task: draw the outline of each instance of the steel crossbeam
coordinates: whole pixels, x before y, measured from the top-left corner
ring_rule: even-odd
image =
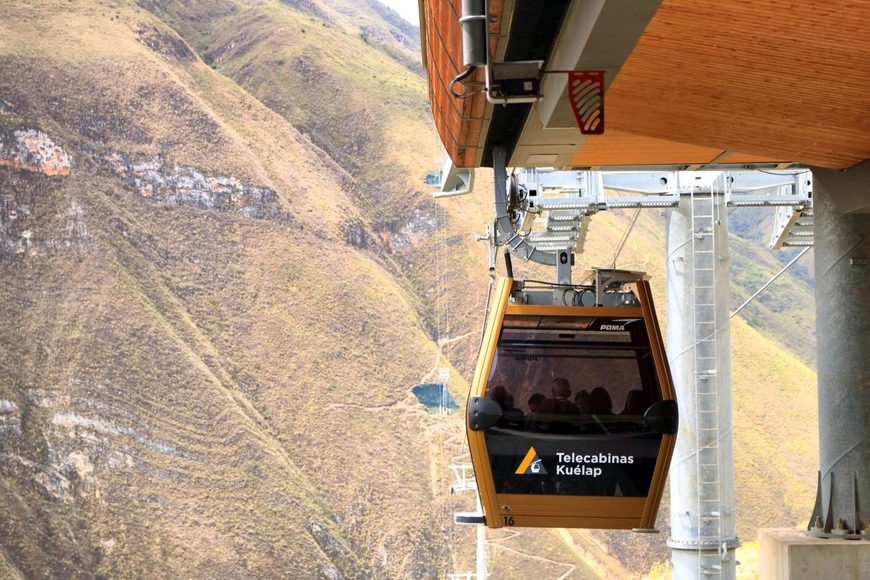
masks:
[[[677,207],[681,196],[724,192],[726,205],[730,207],[776,207],[774,235],[770,243],[772,248],[812,245],[812,179],[808,171],[687,171],[635,172],[560,171],[541,169],[514,169],[507,196],[513,232],[501,232],[502,241],[510,239],[522,258],[549,263],[553,252],[566,249],[576,253],[582,252],[590,218],[598,212],[619,209],[659,209]]]

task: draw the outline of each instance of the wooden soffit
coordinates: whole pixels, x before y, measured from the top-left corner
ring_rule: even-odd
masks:
[[[831,168],[846,168],[870,158],[870,33],[870,3],[838,0],[792,2],[781,0],[664,0],[606,93],[607,134],[579,146],[572,165],[623,165],[686,155],[684,163],[695,163],[707,153],[727,153],[730,163],[771,160],[796,162]]]

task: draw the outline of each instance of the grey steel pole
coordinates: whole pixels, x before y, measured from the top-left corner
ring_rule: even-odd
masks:
[[[861,187],[861,183],[842,183],[833,172],[814,171],[815,279],[818,379],[820,478],[819,496],[810,526],[820,517],[824,533],[839,528],[854,533],[870,523],[870,214],[843,214],[834,202],[834,196],[843,197],[842,186]],[[865,166],[863,188],[868,189],[870,173]]]
[[[487,54],[488,50],[486,4],[484,0],[462,0],[462,16],[459,21],[462,29],[463,66],[467,67],[476,66],[483,66],[487,64]]]
[[[488,572],[487,546],[486,543],[486,526],[481,524],[477,526],[476,535],[476,580],[486,580]],[[477,502],[478,514],[483,512],[480,502],[480,497],[478,493],[477,498]]]
[[[670,472],[671,534],[668,544],[672,551],[673,577],[678,580],[703,577],[733,579],[736,575],[735,549],[737,544],[735,517],[732,438],[727,212],[723,194],[682,195],[678,206],[670,212],[667,224],[666,278],[669,358],[680,409],[679,433]],[[713,208],[703,215],[698,209],[704,207]]]

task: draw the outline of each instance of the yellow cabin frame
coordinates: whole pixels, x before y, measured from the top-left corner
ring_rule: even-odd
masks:
[[[494,528],[508,526],[631,529],[642,531],[653,530],[676,438],[676,434],[663,434],[647,497],[629,497],[538,495],[502,493],[496,491],[484,431],[471,429],[470,416],[467,422],[467,435],[486,526]],[[674,390],[648,281],[638,281],[631,285],[640,305],[636,307],[586,307],[536,306],[509,304],[509,299],[514,286],[513,278],[502,278],[497,285],[493,303],[486,324],[484,336],[469,396],[469,406],[473,397],[484,397],[504,319],[506,315],[642,318],[647,330],[651,352],[663,400],[674,400]]]

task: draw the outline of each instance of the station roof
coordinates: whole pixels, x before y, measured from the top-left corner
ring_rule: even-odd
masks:
[[[424,63],[428,70],[433,116],[444,145],[458,167],[490,166],[492,146],[501,145],[509,151],[509,166],[592,167],[596,168],[659,167],[697,168],[716,165],[759,166],[802,164],[834,169],[848,168],[870,158],[870,35],[866,34],[870,4],[845,0],[658,0],[489,0],[491,61],[544,60],[546,70],[606,70],[605,134],[596,136],[581,136],[568,103],[566,74],[544,73],[541,100],[532,105],[491,105],[482,92],[461,100],[450,94],[448,84],[462,71],[461,0],[420,0]],[[482,82],[482,71],[476,72],[471,81]]]

